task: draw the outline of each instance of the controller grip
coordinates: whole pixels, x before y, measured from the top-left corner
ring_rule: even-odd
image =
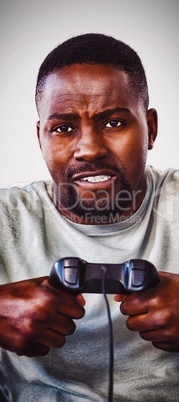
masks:
[[[109,294],[115,294],[119,293],[128,294],[142,290],[144,290],[154,286],[159,282],[159,276],[155,266],[148,261],[140,259],[132,259],[121,264],[101,264],[89,263],[77,257],[67,257],[56,261],[51,270],[49,278],[49,281],[51,285],[58,289],[66,291],[73,294],[86,293],[102,293],[102,283],[104,275],[104,267],[105,269],[105,292]]]

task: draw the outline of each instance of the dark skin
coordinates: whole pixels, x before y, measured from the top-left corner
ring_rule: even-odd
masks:
[[[93,224],[93,220],[98,218],[98,224],[109,223],[114,198],[118,200],[122,190],[128,197],[128,202],[124,204],[116,202],[114,212],[117,221],[127,218],[137,210],[145,196],[146,188],[146,178],[145,169],[147,153],[152,147],[157,134],[157,115],[155,109],[145,110],[141,101],[131,89],[127,76],[116,68],[98,65],[75,65],[54,73],[48,77],[39,110],[40,119],[37,125],[37,133],[42,153],[54,182],[54,191],[57,197],[57,209],[70,220],[86,224]],[[0,346],[21,355],[38,356],[47,354],[52,346],[58,348],[64,345],[66,337],[74,333],[75,329],[74,319],[83,318],[85,301],[82,295],[75,297],[52,287],[46,278],[38,278],[0,286],[1,311],[0,318]],[[179,321],[178,317],[179,305],[178,297],[179,291],[179,275],[160,273],[160,282],[155,288],[128,296],[116,295],[115,300],[121,303],[121,312],[128,316],[126,324],[130,330],[139,332],[140,336],[160,349],[172,352],[179,351]],[[69,204],[68,190],[63,183],[69,183],[72,188],[73,202],[80,201],[77,208]],[[59,187],[63,197],[59,197]]]
[[[98,217],[98,223],[102,224],[105,216],[105,223],[110,223],[109,217],[115,203],[114,213],[116,220],[124,219],[136,211],[144,198],[146,187],[145,166],[148,149],[152,148],[157,132],[157,117],[156,112],[153,108],[146,112],[140,100],[136,98],[128,82],[128,78],[122,71],[108,66],[74,65],[53,74],[48,78],[40,107],[40,120],[37,125],[38,138],[44,158],[54,182],[59,211],[73,221],[88,224],[93,224],[93,217]],[[120,209],[120,203],[119,199],[124,197],[128,198],[129,202]],[[68,198],[78,205],[76,209],[67,202]],[[60,188],[61,197],[57,196]],[[72,191],[68,194],[69,186]],[[101,211],[103,219],[100,220]],[[76,199],[72,193],[76,193]]]
[[[145,291],[136,293],[128,296],[115,295],[115,301],[122,301],[120,307],[122,314],[128,316],[126,323],[128,330],[137,331],[142,339],[146,341],[152,342],[153,346],[159,349],[169,352],[179,352],[179,313],[178,315],[179,303],[178,297],[179,291],[179,275],[165,272],[159,272],[160,280],[159,284],[155,287]]]
[[[82,318],[84,314],[84,307],[85,301],[81,295],[75,297],[64,292],[57,290],[50,285],[48,281],[48,277],[42,277],[29,280],[12,283],[0,286],[1,313],[0,318],[0,346],[19,355],[25,355],[30,357],[35,356],[42,356],[47,354],[51,347],[56,348],[62,347],[65,343],[66,337],[74,333],[76,327],[73,320]]]

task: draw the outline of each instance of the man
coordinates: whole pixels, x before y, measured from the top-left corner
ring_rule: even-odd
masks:
[[[61,44],[49,54],[40,67],[36,89],[36,101],[39,118],[37,125],[38,138],[42,153],[52,178],[52,182],[35,182],[22,189],[14,188],[1,191],[1,274],[0,303],[1,387],[4,400],[13,401],[106,401],[108,392],[108,336],[106,311],[102,294],[88,294],[75,296],[49,285],[48,276],[55,261],[67,256],[78,257],[93,263],[121,263],[132,258],[146,259],[153,263],[159,272],[160,280],[159,284],[147,290],[129,295],[108,295],[114,334],[114,401],[176,401],[178,397],[179,345],[179,303],[178,299],[179,287],[178,263],[179,259],[178,237],[179,233],[179,173],[171,169],[163,173],[146,166],[147,153],[153,146],[157,133],[157,114],[155,109],[149,109],[148,89],[144,70],[138,55],[127,45],[111,37],[99,34],[86,34],[71,39]]]

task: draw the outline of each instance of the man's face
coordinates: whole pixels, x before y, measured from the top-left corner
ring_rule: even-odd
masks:
[[[54,182],[54,191],[56,192],[58,209],[71,220],[83,223],[108,223],[124,219],[134,213],[144,198],[146,187],[145,167],[148,148],[151,148],[156,135],[156,113],[153,109],[145,113],[141,102],[131,89],[127,75],[118,69],[110,66],[94,65],[80,65],[76,64],[62,69],[49,75],[47,79],[42,100],[40,106],[40,121],[37,125],[38,136],[44,159]]]

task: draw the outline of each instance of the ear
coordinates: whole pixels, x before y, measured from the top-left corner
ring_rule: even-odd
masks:
[[[39,120],[36,124],[36,126],[37,136],[40,148],[42,150],[40,138],[40,122]]]
[[[153,145],[157,136],[158,124],[158,118],[157,113],[155,109],[149,109],[147,112],[147,116],[148,134],[148,150],[151,150],[153,147]]]

